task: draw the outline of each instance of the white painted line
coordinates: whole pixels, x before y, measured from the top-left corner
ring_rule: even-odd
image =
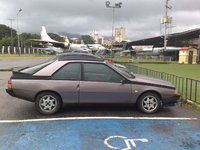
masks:
[[[18,120],[0,120],[0,123],[14,123],[31,122],[47,121],[51,121],[68,120],[79,120],[90,119],[88,120],[97,119],[122,119],[127,120],[125,119],[134,120],[198,120],[198,118],[179,118],[163,117],[68,117],[64,118],[55,118],[39,119],[34,119]]]

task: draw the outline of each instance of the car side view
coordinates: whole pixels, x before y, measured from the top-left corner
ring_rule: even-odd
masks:
[[[134,74],[127,70],[111,63],[104,62],[102,58],[90,54],[72,53],[65,53],[57,56],[44,63],[29,67],[24,68],[14,71],[8,83],[7,93],[15,97],[34,102],[37,110],[42,114],[53,114],[58,112],[62,107],[62,103],[73,104],[123,104],[137,104],[140,110],[145,113],[154,113],[159,110],[160,107],[174,105],[180,97],[180,95],[176,93],[175,86],[166,81],[148,77],[141,75]]]

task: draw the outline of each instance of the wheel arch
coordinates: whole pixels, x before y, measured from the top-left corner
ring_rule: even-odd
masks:
[[[162,102],[162,98],[161,94],[157,91],[153,90],[148,90],[146,91],[145,91],[138,96],[137,99],[136,103],[138,103],[139,100],[142,95],[146,93],[154,93],[159,96],[161,102]]]
[[[59,99],[60,97],[62,104],[63,102],[61,95],[57,92],[52,90],[42,90],[44,91],[40,91],[35,95],[34,100],[35,102],[37,97],[37,96],[42,93],[45,92],[50,92],[56,94],[58,97],[59,95]]]

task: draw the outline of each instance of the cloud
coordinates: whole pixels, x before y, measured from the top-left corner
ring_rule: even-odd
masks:
[[[105,36],[111,36],[112,20],[112,9],[106,8],[105,5],[105,1],[99,0],[75,0],[71,1],[61,0],[36,0],[32,1],[22,0],[1,0],[0,11],[1,18],[0,21],[4,24],[11,25],[7,18],[17,18],[17,13],[21,7],[23,11],[19,13],[19,22],[20,32],[32,32],[39,33],[42,25],[46,26],[48,32],[64,32],[86,34],[93,30],[97,30],[101,34]],[[165,15],[165,0],[121,0],[123,4],[122,3],[122,8],[115,10],[115,27],[119,27],[122,26],[126,28],[127,35],[127,39],[131,40],[145,38],[160,35],[160,26],[159,21],[161,17]],[[173,17],[174,25],[177,26],[173,28],[173,32],[186,30],[195,27],[195,28],[199,27],[200,23],[200,18],[199,20],[200,12],[199,8],[200,4],[200,1],[196,0],[170,0],[168,4],[172,5],[172,10],[169,11],[169,15]],[[113,6],[116,2],[120,2],[120,0],[110,0]],[[16,19],[12,27],[16,28]]]

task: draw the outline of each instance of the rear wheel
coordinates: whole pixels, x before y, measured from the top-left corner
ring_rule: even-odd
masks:
[[[42,114],[48,115],[53,114],[54,114],[59,111],[62,105],[62,102],[60,97],[56,94],[52,92],[42,92],[44,93],[40,93],[36,98],[36,100],[35,105],[37,110]]]
[[[160,108],[161,104],[159,96],[156,93],[150,92],[146,93],[145,93],[139,98],[138,102],[138,106],[141,111],[145,113],[155,113]]]

